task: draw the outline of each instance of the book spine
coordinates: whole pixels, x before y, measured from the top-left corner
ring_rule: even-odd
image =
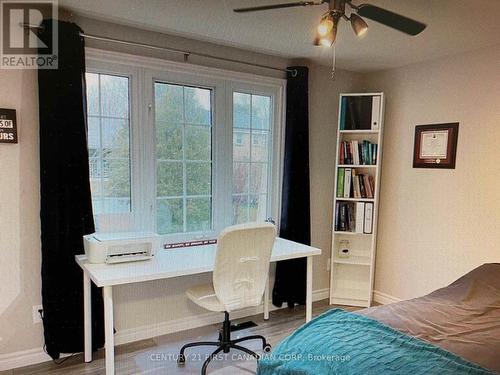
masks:
[[[342,202],[341,204],[340,202],[339,212],[340,210],[339,217],[339,230],[342,231],[346,231],[347,229],[347,211],[346,206],[344,202]]]
[[[364,175],[364,184],[367,196],[367,198],[374,198],[373,191],[371,187],[370,181],[368,175]]]
[[[339,161],[341,165],[345,164],[345,147],[344,142],[341,142],[340,144]]]
[[[367,197],[366,190],[364,182],[364,175],[359,175],[359,186],[361,198],[365,198]]]
[[[344,195],[344,168],[340,168],[338,169],[337,186],[337,197],[342,198]]]
[[[349,113],[349,117],[350,123],[346,125],[346,129],[352,130],[356,130],[357,128],[356,124],[357,122],[356,117],[356,112],[355,108],[356,104],[355,101],[355,97],[349,96],[350,97],[346,97],[347,101],[347,107],[346,109]]]
[[[358,233],[363,233],[364,229],[364,225],[365,207],[365,203],[363,202],[357,202],[356,207],[356,225],[355,232]]]
[[[353,183],[353,192],[354,198],[361,198],[360,189],[359,178],[360,177],[356,175],[352,177]]]
[[[343,197],[346,198],[350,198],[351,182],[352,171],[351,168],[346,168],[344,174],[345,172],[344,183],[344,192]]]
[[[369,181],[370,185],[373,195],[374,196],[376,192],[375,193],[375,189],[374,178],[371,176],[369,176]]]
[[[354,157],[354,163],[355,165],[359,165],[360,164],[359,155],[359,145],[357,140],[355,140],[353,141]]]
[[[356,223],[355,220],[355,206],[353,202],[347,202],[348,221],[348,225],[347,230],[351,232],[354,232]]]
[[[347,99],[346,97],[342,97],[341,101],[341,105],[340,120],[339,119],[340,125],[340,130],[345,130],[345,116],[347,104]]]
[[[339,213],[339,209],[340,205],[339,202],[336,203],[335,212],[334,230],[337,231],[338,231],[340,227],[340,225],[339,218],[340,220]]]
[[[373,203],[366,203],[365,206],[364,225],[364,233],[366,234],[370,234],[372,233],[373,223],[372,224],[373,218]]]

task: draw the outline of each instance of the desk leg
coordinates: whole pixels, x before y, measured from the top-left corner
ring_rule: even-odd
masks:
[[[269,285],[269,275],[266,280],[266,282],[264,294],[264,320],[268,320],[269,318],[269,292],[270,294]]]
[[[103,288],[104,309],[105,327],[105,355],[106,371],[106,375],[114,375],[114,338],[113,311],[113,307],[112,286],[107,286]]]
[[[86,271],[83,271],[83,283],[84,305],[84,358],[85,362],[92,362],[92,320],[91,293],[91,281]]]
[[[312,288],[313,262],[313,257],[308,255],[307,259],[306,288],[306,322],[309,322],[312,318]]]

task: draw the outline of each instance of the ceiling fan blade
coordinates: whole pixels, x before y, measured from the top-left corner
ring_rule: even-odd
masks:
[[[311,6],[320,5],[324,2],[323,1],[319,2],[309,1],[299,1],[301,2],[286,3],[260,6],[244,8],[238,8],[233,10],[234,12],[239,13],[259,11],[277,9],[288,8],[292,7]]]
[[[417,35],[425,29],[427,25],[417,21],[379,7],[368,4],[362,4],[357,7],[357,12],[360,16],[368,18],[392,28],[413,36]]]

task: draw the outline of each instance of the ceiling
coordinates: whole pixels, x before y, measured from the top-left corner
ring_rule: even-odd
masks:
[[[233,13],[232,8],[284,2],[288,0],[59,0],[59,4],[77,13],[101,19],[166,33],[183,36],[290,58],[307,58],[321,64],[328,65],[331,59],[331,49],[313,46],[314,28],[327,6],[303,7],[242,14]],[[356,5],[365,2],[385,8],[428,24],[427,28],[420,36],[412,37],[368,20],[369,31],[362,41],[356,38],[347,22],[343,22],[339,30],[336,46],[337,67],[353,71],[363,72],[397,67],[498,44],[500,32],[500,0],[352,0]]]

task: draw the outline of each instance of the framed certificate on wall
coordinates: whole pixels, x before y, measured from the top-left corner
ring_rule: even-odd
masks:
[[[447,123],[445,124],[419,125],[415,127],[415,138],[413,164],[413,168],[442,168],[453,169],[455,168],[459,123]]]

